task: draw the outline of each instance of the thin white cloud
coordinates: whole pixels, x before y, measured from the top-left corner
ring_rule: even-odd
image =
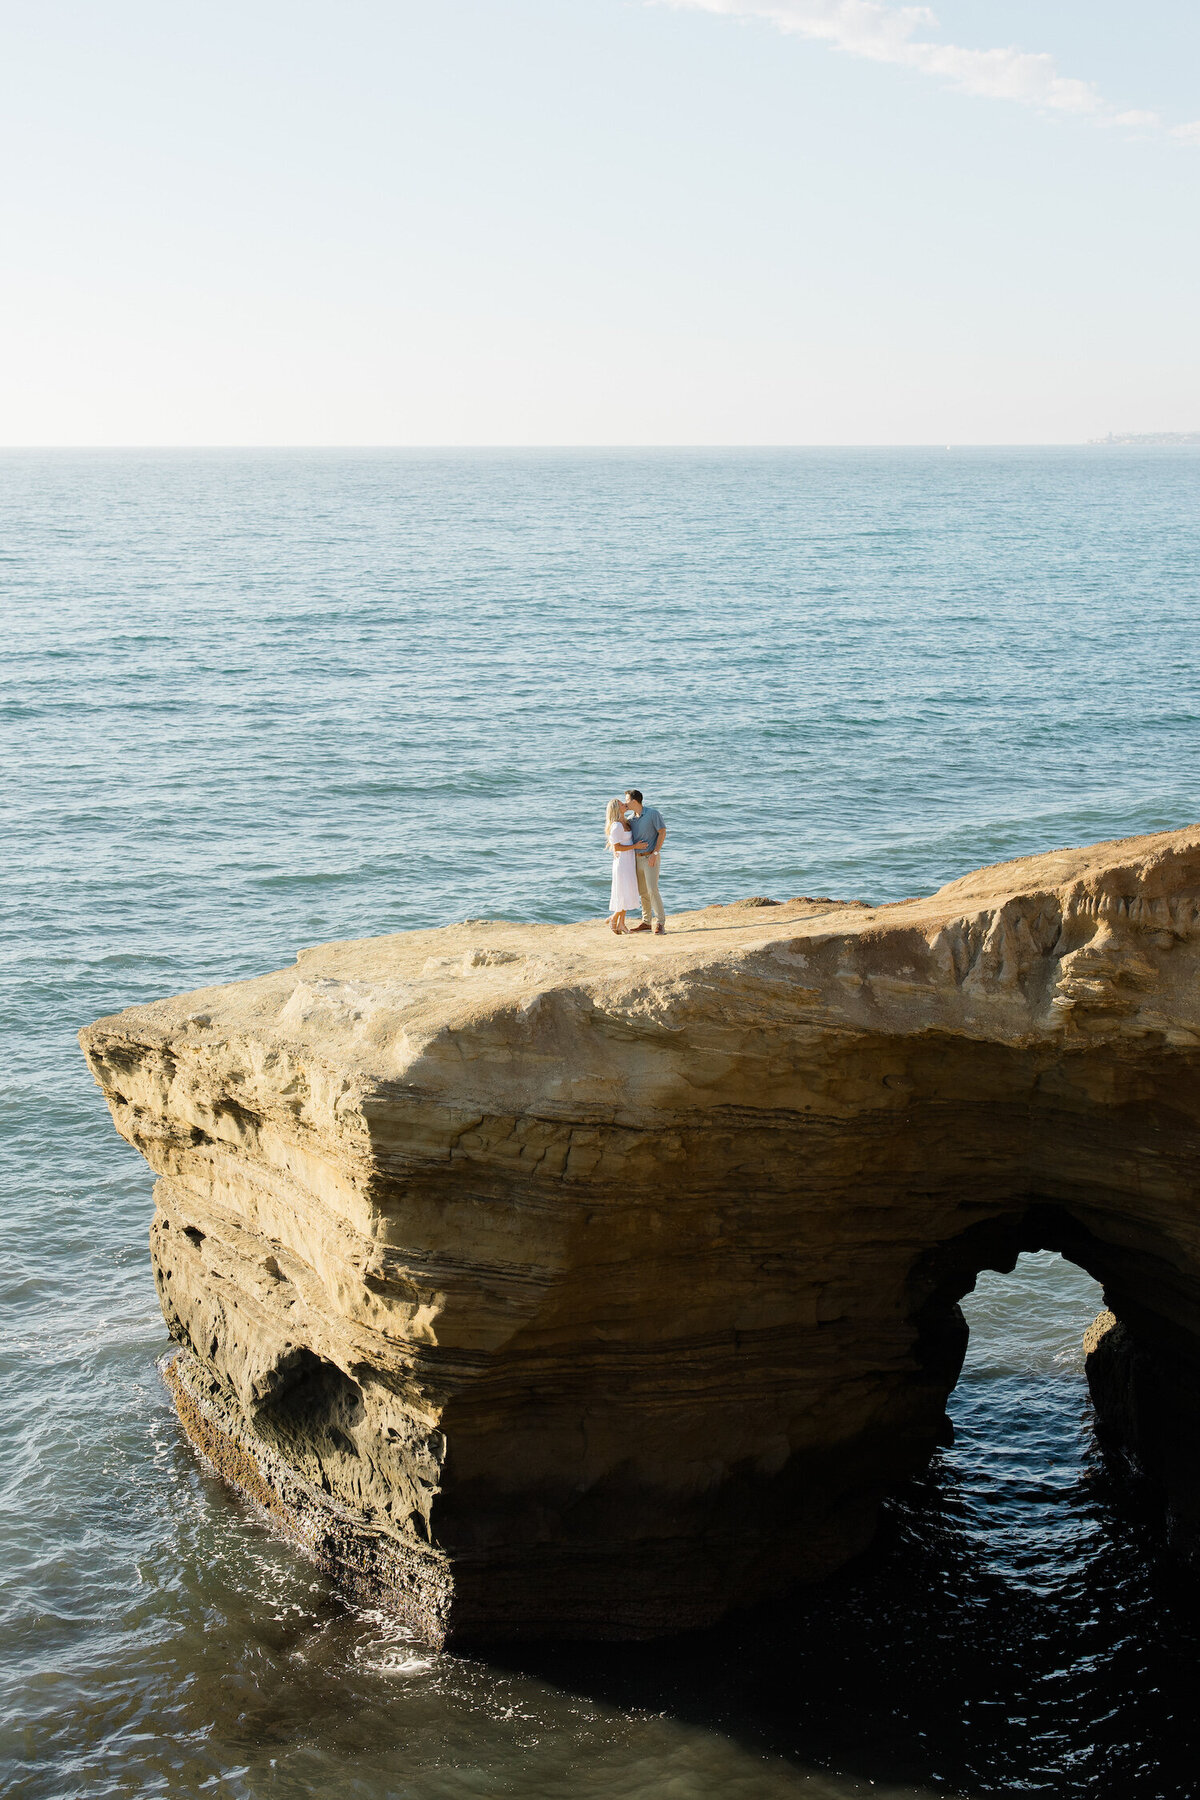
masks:
[[[906,67],[942,80],[962,92],[1090,118],[1095,123],[1145,129],[1165,129],[1159,114],[1143,111],[1119,111],[1107,102],[1094,83],[1061,75],[1050,54],[1024,51],[1014,47],[978,50],[936,40],[937,15],[925,5],[888,5],[882,0],[660,0],[665,5],[733,16],[763,18],[784,32],[824,41],[850,54],[871,60]],[[1181,142],[1200,143],[1199,121],[1166,129]]]

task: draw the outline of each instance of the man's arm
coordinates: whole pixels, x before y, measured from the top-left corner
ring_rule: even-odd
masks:
[[[657,834],[656,840],[651,851],[651,855],[657,857],[665,840],[666,834],[666,825],[665,820],[660,827]]]

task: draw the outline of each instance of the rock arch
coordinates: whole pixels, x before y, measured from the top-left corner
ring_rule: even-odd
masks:
[[[881,1495],[932,1453],[965,1343],[957,1302],[982,1267],[1009,1266],[1023,1248],[1060,1248],[1103,1283],[1113,1326],[1096,1334],[1089,1376],[1108,1429],[1164,1483],[1178,1543],[1193,1542],[1200,1479],[1190,1453],[1200,1341],[1200,965],[1200,828],[1027,859],[969,875],[929,899],[876,908],[804,899],[679,915],[666,940],[617,940],[597,927],[479,923],[304,951],[290,970],[120,1013],[81,1034],[117,1126],[160,1174],[151,1248],[165,1315],[182,1352],[167,1373],[184,1425],[219,1466],[346,1579],[382,1589],[426,1636],[640,1635],[704,1622],[795,1579],[818,1578],[868,1543]]]

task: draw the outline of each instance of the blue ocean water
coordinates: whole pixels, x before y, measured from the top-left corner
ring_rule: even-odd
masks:
[[[671,452],[41,452],[0,454],[0,743],[4,772],[0,1274],[0,1722],[13,1793],[38,1800],[191,1793],[459,1800],[476,1795],[693,1800],[945,1792],[1160,1797],[1185,1793],[1169,1765],[1194,1753],[1187,1671],[1200,1648],[1200,1605],[1162,1557],[1154,1530],[1114,1506],[1090,1441],[1077,1338],[1098,1303],[1090,1282],[1055,1259],[1031,1259],[977,1305],[973,1358],[954,1398],[960,1443],[894,1505],[875,1560],[775,1618],[651,1651],[578,1652],[515,1668],[426,1656],[382,1620],[357,1613],[199,1466],[175,1427],[154,1367],[165,1341],[148,1269],[149,1172],[114,1134],[73,1041],[79,1024],[129,1003],[282,965],[304,944],[476,916],[572,920],[604,911],[603,803],[634,783],[669,816],[662,884],[669,908],[766,893],[897,899],[1024,851],[1191,823],[1200,815],[1195,630],[1200,594],[1200,454],[1178,450]]]

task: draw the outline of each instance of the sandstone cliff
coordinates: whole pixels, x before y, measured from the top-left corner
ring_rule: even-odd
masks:
[[[531,1633],[640,1634],[704,1621],[793,1579],[821,1576],[869,1541],[879,1496],[931,1454],[966,1340],[957,1303],[982,1267],[1009,1267],[1022,1248],[1058,1247],[1101,1279],[1146,1393],[1160,1380],[1188,1404],[1200,1341],[1200,989],[1200,828],[1021,860],[974,873],[929,898],[878,908],[808,900],[723,907],[673,918],[669,936],[616,939],[601,925],[529,926],[487,921],[303,951],[292,969],[124,1012],[87,1028],[81,1040],[118,1128],[160,1175],[151,1246],[165,1318],[184,1352],[168,1372],[182,1420],[219,1466],[346,1578],[380,1589],[432,1640]],[[1143,1457],[1165,1429],[1113,1375],[1112,1427]],[[1181,1520],[1189,1516],[1192,1473],[1151,1447]]]

